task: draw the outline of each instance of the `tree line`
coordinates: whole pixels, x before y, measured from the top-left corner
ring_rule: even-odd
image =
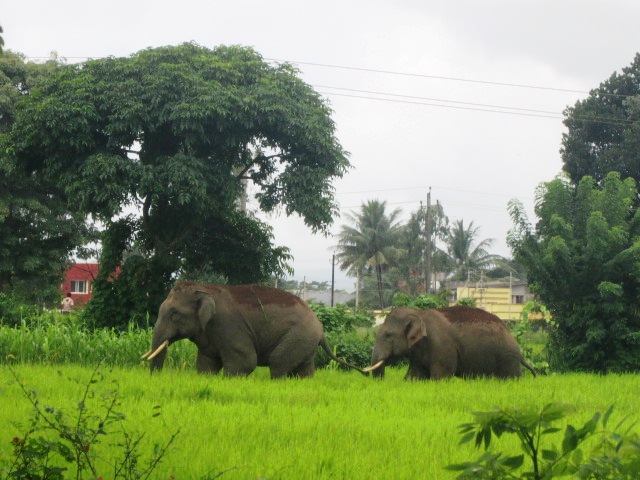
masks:
[[[69,64],[55,56],[42,63],[32,62],[5,47],[0,35],[0,290],[34,302],[44,302],[58,294],[57,286],[70,258],[96,255],[87,246],[98,244],[101,269],[88,307],[99,325],[125,325],[132,319],[144,324],[177,278],[234,282],[262,282],[291,273],[289,248],[275,244],[271,227],[239,207],[246,184],[251,184],[261,211],[300,215],[312,232],[326,232],[339,211],[332,184],[351,169],[348,155],[338,141],[328,104],[313,88],[302,81],[293,65],[268,63],[252,48],[236,46],[208,49],[192,43],[143,50],[125,58],[108,58]],[[640,282],[640,219],[637,183],[640,178],[640,54],[629,65],[603,82],[565,112],[561,153],[564,171],[536,189],[535,220],[530,222],[517,199],[508,204],[513,226],[508,238],[515,262],[523,266],[532,290],[548,308],[556,322],[550,332],[555,365],[563,368],[604,372],[640,369],[640,311],[637,307]],[[414,212],[406,224],[398,224],[399,211],[388,211],[385,201],[366,201],[339,231],[338,264],[355,275],[369,271],[382,305],[384,283],[399,278],[431,286],[427,272],[446,272],[452,278],[497,262],[489,253],[490,241],[478,239],[476,227],[460,220],[448,226],[440,206]]]
[[[347,223],[342,225],[337,237],[336,255],[340,268],[362,281],[366,285],[365,290],[375,290],[378,298],[374,305],[380,308],[390,305],[390,297],[394,292],[401,291],[412,295],[435,292],[438,287],[435,280],[438,273],[441,279],[476,281],[481,278],[499,278],[514,273],[521,277],[522,272],[514,262],[489,252],[494,239],[480,239],[480,228],[471,221],[467,226],[462,219],[450,222],[440,202],[423,207],[412,213],[406,222],[400,221],[401,209],[388,210],[387,202],[375,199],[364,202],[359,211],[346,214]]]

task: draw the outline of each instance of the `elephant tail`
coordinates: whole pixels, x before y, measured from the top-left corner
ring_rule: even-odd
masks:
[[[520,363],[532,373],[535,378],[537,375],[535,369],[527,362],[526,362],[523,357],[520,361]]]
[[[356,370],[364,375],[368,375],[368,372],[363,371],[362,369],[356,366],[351,364],[340,358],[335,355],[330,346],[324,334],[320,340],[319,344],[331,359],[348,368]]]

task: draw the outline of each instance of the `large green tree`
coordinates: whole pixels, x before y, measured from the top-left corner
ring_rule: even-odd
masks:
[[[26,62],[23,56],[5,50],[0,57],[0,291],[13,293],[25,301],[51,304],[58,301],[59,294],[58,287],[70,255],[76,247],[87,239],[84,216],[68,212],[65,194],[59,186],[22,168],[13,155],[10,133],[18,113],[18,105],[23,97],[30,95],[32,90],[49,75],[53,74],[62,65],[54,58],[42,64]]]
[[[631,64],[619,73],[613,73],[609,79],[601,83],[599,87],[592,90],[587,98],[578,102],[566,110],[564,123],[568,130],[563,136],[561,152],[565,170],[569,175],[573,183],[577,184],[584,176],[589,175],[600,183],[610,171],[620,172],[622,178],[632,177],[640,183],[640,53],[638,53]]]
[[[259,209],[269,212],[281,207],[286,214],[300,214],[312,231],[325,232],[337,212],[331,181],[343,175],[350,164],[335,136],[335,127],[325,100],[297,77],[297,71],[289,64],[269,65],[252,48],[222,46],[212,50],[191,43],[177,46],[143,50],[127,58],[107,58],[64,67],[22,98],[12,133],[16,159],[24,170],[34,173],[63,189],[69,204],[103,222],[105,229],[103,242],[101,279],[96,283],[96,304],[125,306],[102,317],[122,323],[133,313],[154,312],[176,273],[207,270],[224,274],[232,282],[261,281],[286,269],[287,249],[274,247],[271,228],[237,207],[245,182],[254,189]],[[119,276],[110,275],[119,266]]]
[[[629,178],[622,180],[617,172],[610,172],[599,182],[587,175],[576,186],[565,176],[539,186],[534,213],[538,219],[534,229],[529,223],[522,204],[517,201],[510,202],[510,211],[515,227],[509,234],[508,240],[517,261],[526,266],[532,289],[552,313],[556,327],[551,330],[553,368],[562,369],[603,372],[638,370],[640,366],[640,311],[637,306],[640,290],[640,214],[633,206],[638,197],[635,180]]]
[[[400,252],[398,247],[402,231],[398,218],[402,211],[397,208],[388,213],[386,201],[370,200],[361,205],[360,212],[346,215],[349,224],[342,225],[338,237],[337,253],[336,258],[341,269],[349,271],[353,275],[359,275],[361,271],[368,270],[375,275],[380,307],[384,309],[383,271],[395,263]]]

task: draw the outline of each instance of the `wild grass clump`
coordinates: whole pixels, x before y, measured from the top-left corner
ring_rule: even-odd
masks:
[[[72,477],[79,479],[92,478],[134,479],[149,478],[179,433],[173,432],[165,443],[155,440],[152,454],[148,458],[140,452],[145,433],[130,433],[124,426],[126,415],[119,410],[121,404],[116,382],[112,382],[108,389],[100,392],[96,387],[106,379],[96,368],[90,375],[72,408],[56,407],[42,403],[36,390],[28,387],[19,377],[11,366],[7,366],[23,396],[33,409],[30,420],[24,425],[15,420],[11,422],[16,432],[11,440],[12,456],[0,458],[0,472],[4,478],[45,479],[57,480]],[[115,448],[118,453],[114,456],[101,454],[105,443]],[[155,407],[153,416],[159,416],[159,408]]]

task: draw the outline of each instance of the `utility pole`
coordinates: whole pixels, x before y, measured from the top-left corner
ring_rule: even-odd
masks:
[[[431,276],[432,278],[432,223],[431,200],[431,187],[429,187],[429,191],[427,195],[427,201],[426,224],[425,230],[426,236],[426,251],[425,274],[426,292],[427,294],[431,293],[432,287]]]
[[[332,264],[331,285],[331,307],[335,306],[334,305],[334,300],[335,280],[335,252],[332,256],[332,260],[331,264]]]
[[[426,235],[426,215],[424,215],[423,201],[420,201],[420,211],[423,215],[425,236],[425,247],[422,255],[420,261],[420,270],[421,278],[423,282],[424,292],[427,293],[427,283],[426,266],[427,260],[426,262],[427,253],[426,242],[427,244]]]

